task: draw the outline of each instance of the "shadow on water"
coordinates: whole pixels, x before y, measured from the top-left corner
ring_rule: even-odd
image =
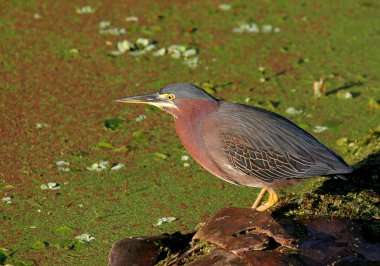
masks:
[[[359,192],[363,190],[370,189],[379,194],[380,194],[380,149],[376,152],[371,154],[366,158],[359,162],[353,165],[354,172],[348,176],[348,180],[334,179],[330,179],[326,180],[320,188],[318,188],[316,192],[319,194],[329,194],[342,195],[346,194],[350,192]]]
[[[340,91],[347,90],[353,87],[359,86],[359,87],[364,85],[364,83],[362,82],[355,82],[336,88],[331,90],[327,92],[326,91],[326,96],[327,96],[338,93]],[[351,93],[354,98],[359,96],[361,94],[358,92],[353,92]]]

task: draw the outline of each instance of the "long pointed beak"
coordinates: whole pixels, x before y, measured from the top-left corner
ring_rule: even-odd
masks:
[[[134,96],[116,99],[113,101],[124,103],[139,103],[155,105],[166,102],[165,99],[159,97],[159,93],[151,93],[153,94],[149,94]]]
[[[134,96],[117,99],[113,101],[124,103],[139,103],[152,105],[157,107],[171,114],[175,117],[176,117],[174,110],[178,109],[177,105],[173,102],[175,101],[170,101],[168,98],[163,95],[160,95],[158,92],[156,93]]]

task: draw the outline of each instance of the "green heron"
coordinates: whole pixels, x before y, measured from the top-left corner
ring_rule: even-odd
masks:
[[[314,137],[287,119],[277,114],[267,110],[247,105],[218,100],[197,86],[185,83],[167,85],[156,93],[117,99],[116,102],[129,103],[140,103],[153,105],[165,111],[173,116],[176,130],[181,141],[188,152],[201,166],[216,176],[230,183],[252,187],[262,188],[252,207],[259,211],[263,211],[273,206],[279,200],[275,190],[295,183],[293,181],[316,176],[327,176],[345,179],[344,174],[352,173],[352,168],[337,154],[323,145]],[[259,206],[266,192],[270,194],[267,202]]]

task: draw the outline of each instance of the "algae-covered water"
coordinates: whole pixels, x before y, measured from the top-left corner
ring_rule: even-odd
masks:
[[[212,176],[189,158],[176,135],[171,117],[152,107],[116,104],[112,100],[123,96],[153,92],[170,83],[189,82],[202,86],[216,97],[230,101],[256,105],[282,114],[310,132],[323,143],[340,153],[349,163],[364,166],[367,158],[378,158],[379,130],[372,130],[380,124],[380,49],[379,17],[380,5],[377,1],[231,1],[222,3],[217,1],[33,1],[4,1],[0,2],[0,199],[0,264],[25,265],[105,265],[112,242],[126,237],[193,230],[219,209],[232,206],[250,207],[259,190],[230,185]],[[286,215],[319,214],[361,219],[371,222],[378,217],[378,186],[364,186],[361,182],[354,190],[343,189],[344,193],[326,193],[326,187],[336,192],[336,186],[323,184],[318,178],[295,192],[290,200],[296,207],[287,211]],[[378,185],[378,164],[371,159],[371,167],[364,167],[359,177]]]

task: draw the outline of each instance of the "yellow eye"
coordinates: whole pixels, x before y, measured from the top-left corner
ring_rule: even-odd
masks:
[[[175,97],[175,95],[174,94],[169,94],[167,97],[170,101],[174,101]]]

